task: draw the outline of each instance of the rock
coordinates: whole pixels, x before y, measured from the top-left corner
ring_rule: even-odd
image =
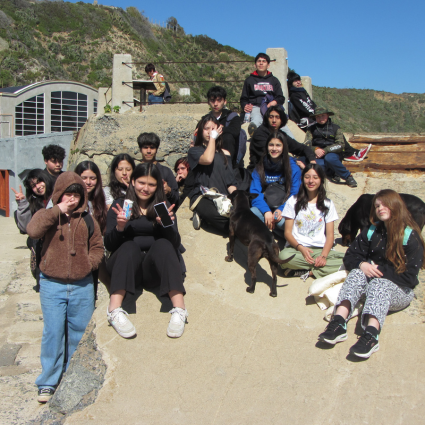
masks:
[[[184,155],[181,154],[171,154],[167,157],[166,161],[168,165],[169,165],[171,169],[173,169],[176,162],[179,159]]]
[[[172,105],[150,106],[144,107],[142,112],[134,111],[130,114],[108,114],[90,117],[79,133],[71,149],[73,153],[69,156],[68,169],[73,169],[79,162],[89,159],[95,162],[100,167],[103,183],[107,183],[107,170],[114,155],[125,151],[140,161],[141,157],[137,143],[137,137],[143,132],[154,132],[160,137],[161,143],[157,158],[160,162],[166,160],[167,164],[172,166],[177,158],[185,155],[190,147],[190,139],[197,123],[203,115],[207,113],[210,108],[206,105],[190,105]]]

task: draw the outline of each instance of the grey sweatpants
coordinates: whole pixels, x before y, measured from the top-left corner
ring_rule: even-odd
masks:
[[[367,325],[367,315],[369,314],[375,317],[379,322],[381,330],[382,328],[388,311],[395,311],[402,310],[410,304],[414,297],[414,293],[412,289],[407,287],[401,287],[389,280],[382,278],[374,278],[369,281],[365,274],[359,269],[353,269],[347,277],[340,291],[337,302],[335,306],[335,311],[342,301],[346,300],[350,302],[350,312],[347,321],[351,318],[354,308],[359,300],[365,295],[366,299],[362,313],[361,324],[364,330]]]

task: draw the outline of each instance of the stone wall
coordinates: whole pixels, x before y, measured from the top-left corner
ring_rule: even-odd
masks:
[[[154,132],[160,137],[161,143],[156,158],[165,165],[173,167],[177,159],[186,155],[189,148],[190,140],[197,123],[210,109],[207,104],[188,105],[155,105],[143,107],[143,111],[139,112],[138,108],[134,108],[123,114],[107,114],[99,116],[92,116],[82,128],[72,144],[68,164],[68,170],[73,170],[78,163],[85,160],[92,160],[99,166],[104,184],[107,184],[108,168],[114,156],[124,152],[129,154],[135,158],[136,163],[142,159],[137,143],[137,136],[143,132]]]

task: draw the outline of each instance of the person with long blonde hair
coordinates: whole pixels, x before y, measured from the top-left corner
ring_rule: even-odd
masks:
[[[373,200],[370,216],[371,226],[364,229],[350,246],[344,258],[344,265],[350,272],[341,289],[336,303],[334,316],[324,332],[319,335],[319,340],[333,345],[347,339],[346,323],[352,316],[354,308],[360,299],[365,296],[365,301],[361,316],[361,324],[365,332],[350,349],[350,353],[361,358],[368,358],[379,349],[378,339],[388,311],[397,311],[406,308],[414,298],[413,288],[418,284],[418,273],[424,266],[424,241],[418,226],[407,209],[399,194],[392,190],[386,189],[378,192]]]

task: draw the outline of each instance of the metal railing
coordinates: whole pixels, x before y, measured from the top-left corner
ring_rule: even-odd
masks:
[[[171,61],[155,62],[156,65],[161,64],[225,64],[234,63],[252,63],[252,60],[230,60],[228,61]],[[233,80],[213,79],[211,80],[180,80],[170,81],[166,80],[167,83],[172,84],[179,84],[183,83],[187,84],[194,83],[240,83],[245,81],[245,79],[241,80]],[[208,102],[195,102],[179,101],[169,102],[172,104],[208,104]],[[127,66],[132,65],[145,65],[152,62],[122,62],[122,64]],[[227,104],[238,104],[241,102],[239,100],[235,101],[227,101]],[[133,81],[127,82],[123,81],[122,84],[131,87],[130,84],[133,84]],[[141,94],[140,106],[140,110],[142,110],[142,103],[146,103],[146,100],[142,101],[142,96]],[[123,104],[134,104],[134,101],[122,101]],[[277,59],[271,59],[270,62],[275,62]]]

